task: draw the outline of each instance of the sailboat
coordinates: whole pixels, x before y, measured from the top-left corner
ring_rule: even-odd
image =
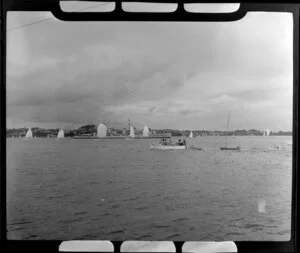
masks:
[[[270,134],[270,130],[269,129],[265,129],[264,134],[264,136],[269,136]]]
[[[229,112],[227,124],[226,137],[226,144],[225,146],[221,146],[220,149],[221,150],[240,150],[240,147],[239,146],[235,147],[228,147],[227,144],[228,130],[230,115],[230,114]]]
[[[146,126],[144,126],[143,133],[143,137],[149,137],[149,128]]]
[[[101,124],[98,125],[97,130],[97,137],[99,138],[103,138],[107,136],[107,129],[106,125],[105,125],[101,123]]]
[[[189,137],[189,138],[193,138],[193,132],[191,130]]]
[[[25,139],[32,139],[33,137],[33,136],[31,128],[29,128],[25,136]]]
[[[60,129],[58,133],[57,138],[58,139],[64,138],[64,133],[63,129]]]
[[[129,129],[130,132],[128,137],[124,138],[127,140],[131,140],[135,138],[134,128],[130,121],[130,119],[128,119],[128,123]]]
[[[129,137],[131,138],[135,138],[135,136],[134,129],[132,125],[130,125],[130,132]]]

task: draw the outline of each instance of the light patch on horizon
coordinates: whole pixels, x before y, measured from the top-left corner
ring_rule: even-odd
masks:
[[[91,121],[96,124],[102,121],[124,121],[130,118],[139,123],[154,128],[164,127],[182,129],[216,129],[224,127],[228,112],[232,112],[231,127],[237,129],[255,129],[292,130],[292,18],[290,14],[268,13],[249,13],[243,20],[227,23],[148,23],[137,22],[107,23],[64,22],[53,19],[27,28],[12,31],[8,33],[7,62],[7,106],[8,128],[26,124],[44,124],[63,127],[67,125],[80,125]],[[52,15],[45,13],[14,13],[8,15],[8,26],[13,27]]]

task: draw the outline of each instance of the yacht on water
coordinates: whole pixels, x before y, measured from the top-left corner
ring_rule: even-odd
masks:
[[[169,139],[162,138],[159,144],[151,143],[150,145],[150,149],[155,150],[185,150],[186,148],[186,141],[184,140],[179,139],[179,141],[175,142],[173,142]]]
[[[58,133],[57,138],[58,139],[64,138],[64,130],[62,129],[60,129]]]
[[[135,134],[134,129],[132,125],[130,125],[130,132],[129,137],[131,138],[135,138]]]
[[[144,126],[143,131],[143,137],[149,137],[149,128],[146,126]]]
[[[227,144],[228,130],[230,115],[230,114],[229,112],[227,124],[226,137],[226,142],[225,146],[220,146],[220,150],[240,150],[240,147],[238,145],[235,147],[228,147]]]
[[[269,129],[265,129],[263,135],[264,136],[269,136],[270,134],[270,130]]]
[[[128,137],[124,139],[128,140],[131,140],[135,138],[135,136],[134,127],[131,125],[129,125],[130,132]]]
[[[33,137],[33,136],[31,128],[29,128],[25,136],[25,139],[32,139]]]

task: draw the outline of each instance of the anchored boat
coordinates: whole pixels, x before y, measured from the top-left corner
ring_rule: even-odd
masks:
[[[220,147],[220,150],[240,150],[240,147],[238,146],[236,147]]]
[[[229,112],[227,124],[226,137],[226,145],[224,146],[220,146],[220,150],[240,150],[240,147],[239,146],[233,147],[228,147],[227,144],[228,130],[230,115],[230,114]]]
[[[150,145],[150,149],[155,150],[185,150],[186,148],[186,144],[185,140],[181,142],[181,141],[176,142],[174,143],[170,141],[161,140],[159,144],[151,143]]]
[[[185,144],[184,146],[176,145],[170,145],[154,144],[150,144],[150,149],[155,150],[185,150],[186,148]]]

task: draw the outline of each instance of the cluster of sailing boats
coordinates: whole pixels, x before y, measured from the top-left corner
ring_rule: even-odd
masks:
[[[99,124],[97,128],[97,136],[93,139],[112,139],[121,138],[126,140],[130,140],[144,138],[150,138],[150,131],[148,127],[144,125],[142,136],[136,136],[133,125],[129,125],[129,136],[107,136],[107,132],[108,130],[105,124]],[[150,143],[150,150],[186,150],[187,148],[186,140],[182,138],[173,142],[170,137],[161,137],[160,143]],[[228,140],[228,135],[227,133],[225,145],[217,147],[221,150],[241,151],[241,149],[239,145],[232,146],[228,146],[227,138]],[[34,138],[32,132],[31,128],[29,128],[26,134],[25,139],[30,139]],[[60,129],[57,135],[57,139],[62,139],[65,137],[63,129]],[[204,149],[190,144],[189,149],[194,150],[202,150]],[[228,116],[227,127],[227,132],[228,134],[228,129],[230,117],[230,112]],[[265,131],[263,136],[268,136],[271,132]],[[189,136],[190,139],[194,138],[192,130]],[[274,149],[279,149],[278,145],[271,148]],[[232,137],[235,138],[234,134]],[[82,137],[77,137],[80,139]],[[76,135],[75,138],[76,140]]]
[[[31,128],[29,128],[26,133],[25,138],[24,136],[25,140],[27,140],[32,139],[37,137],[34,137],[32,132]],[[57,135],[57,139],[61,139],[65,137],[64,134],[64,130],[62,129],[60,129]]]

